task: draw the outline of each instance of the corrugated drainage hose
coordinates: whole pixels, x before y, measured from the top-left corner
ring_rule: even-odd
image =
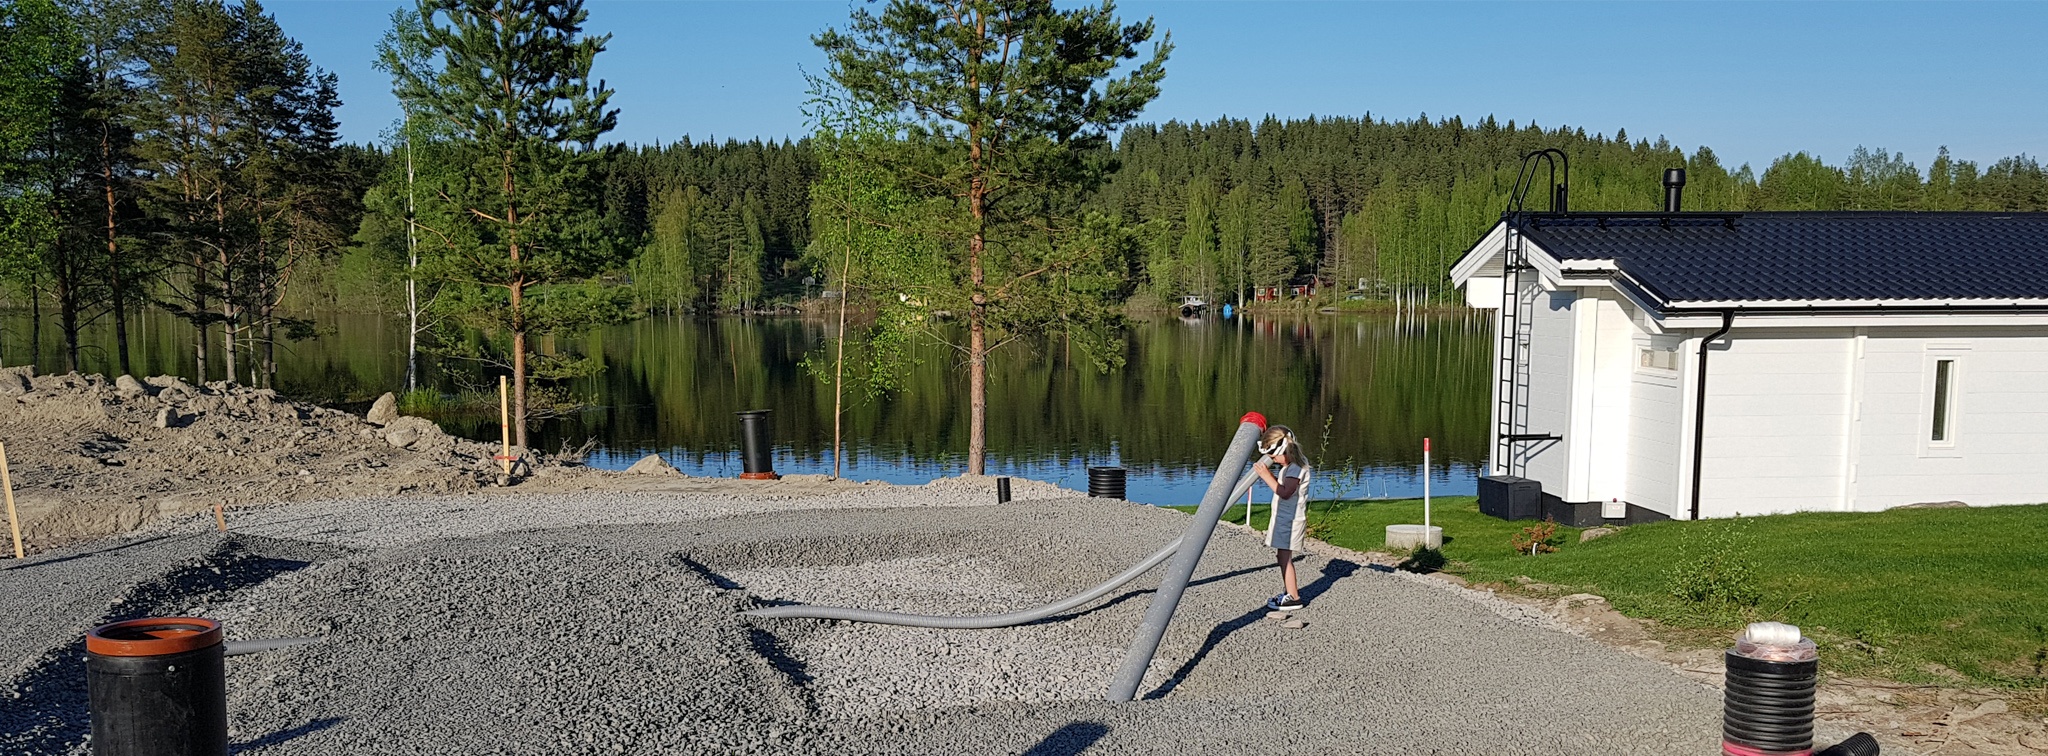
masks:
[[[1127,570],[1081,593],[1060,601],[1034,608],[1001,614],[974,616],[945,616],[921,615],[842,607],[803,605],[774,606],[749,610],[741,614],[758,617],[827,619],[943,629],[988,629],[1021,625],[1062,614],[1094,601],[1132,581],[1174,555],[1184,541],[1185,536],[1168,544]],[[1247,472],[1234,488],[1233,499],[1249,490],[1257,479],[1255,472]]]

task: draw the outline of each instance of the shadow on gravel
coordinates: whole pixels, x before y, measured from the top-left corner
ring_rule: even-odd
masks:
[[[263,748],[283,743],[304,735],[330,728],[343,722],[345,718],[325,717],[291,728],[278,731],[250,741],[234,744],[230,747],[229,754],[240,754],[250,750]]]
[[[1201,648],[1170,676],[1160,687],[1144,696],[1148,701],[1163,698],[1185,680],[1192,672],[1223,640],[1236,631],[1260,621],[1270,610],[1261,606],[1212,629]],[[1324,566],[1321,576],[1311,583],[1299,586],[1302,598],[1311,604],[1338,581],[1354,574],[1362,567],[1357,563],[1342,559],[1332,559]]]
[[[78,627],[74,642],[50,652],[35,666],[0,689],[0,754],[55,754],[72,752],[86,740],[90,727],[85,668],[84,634],[89,627]],[[289,543],[258,538],[228,537],[206,555],[132,587],[99,621],[110,622],[152,616],[181,610],[195,604],[210,603],[259,584],[281,574],[309,567],[314,561],[269,557],[251,548],[290,547]]]
[[[1075,756],[1084,752],[1111,730],[1107,725],[1095,722],[1077,721],[1068,724],[1053,732],[1029,749],[1023,752],[1020,756]]]
[[[788,677],[791,682],[801,690],[815,679],[808,673],[806,665],[800,660],[791,655],[778,637],[767,631],[757,628],[747,628],[748,639],[751,649],[769,663],[771,667]]]
[[[114,552],[143,545],[174,539],[190,538],[197,537],[190,534],[166,534],[132,541],[100,549],[82,552],[62,557],[9,566],[0,571],[28,570]]]
[[[1129,591],[1096,605],[1080,610],[1043,619],[1029,624],[1033,625],[1055,623],[1088,615],[1136,598],[1156,593],[1156,587]],[[1192,588],[1267,570],[1278,569],[1275,564],[1265,564],[1258,566],[1245,568],[1189,582],[1188,587]],[[1298,555],[1297,562],[1307,557]]]
[[[687,555],[679,553],[669,555],[671,561],[689,570],[707,582],[722,590],[740,590],[744,587]]]
[[[797,702],[806,712],[815,713],[816,707],[808,686],[816,679],[808,672],[807,665],[790,651],[789,647],[779,635],[759,627],[745,626],[744,630],[751,651],[773,670],[786,678],[797,694]],[[745,590],[743,586],[685,554],[673,553],[668,556],[669,561],[688,570],[708,583],[722,590]],[[748,594],[746,600],[758,605],[788,605],[796,602],[765,600]]]

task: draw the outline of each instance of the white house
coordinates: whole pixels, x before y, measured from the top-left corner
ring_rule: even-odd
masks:
[[[1493,474],[1540,483],[1543,513],[1568,524],[1593,525],[1625,508],[1627,522],[1806,511],[1872,511],[1921,502],[1959,501],[1976,505],[2048,502],[2048,213],[1516,213],[1508,213],[1451,271],[1471,307],[1494,309],[1500,338],[1496,347]],[[1497,478],[1482,482],[1482,492],[1504,490]]]

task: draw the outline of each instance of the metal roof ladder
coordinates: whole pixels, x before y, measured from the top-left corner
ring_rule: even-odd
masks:
[[[1527,422],[1526,361],[1522,356],[1528,344],[1531,314],[1524,311],[1531,302],[1521,293],[1520,272],[1529,269],[1521,236],[1510,222],[1506,230],[1506,252],[1503,264],[1502,293],[1503,299],[1497,336],[1499,341],[1496,382],[1496,444],[1493,467],[1495,475],[1516,475],[1517,443],[1525,433]]]

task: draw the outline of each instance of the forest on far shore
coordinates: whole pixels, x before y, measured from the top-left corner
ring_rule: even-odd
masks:
[[[1662,209],[1662,169],[1686,167],[1685,210],[1801,210],[2048,211],[2048,174],[2037,159],[2022,154],[1982,166],[1941,153],[1924,168],[1884,149],[1862,149],[1833,165],[1803,151],[1786,154],[1759,173],[1747,165],[1725,166],[1708,146],[1687,154],[1669,142],[1485,118],[1471,124],[1459,118],[1383,120],[1368,116],[1141,124],[1122,129],[1109,156],[1116,170],[1088,203],[1143,230],[1144,254],[1127,262],[1137,304],[1151,306],[1189,293],[1223,301],[1254,286],[1283,285],[1313,273],[1342,284],[1325,291],[1326,299],[1357,288],[1363,278],[1368,296],[1383,299],[1403,290],[1444,298],[1448,267],[1500,216],[1525,153],[1552,146],[1570,155],[1574,210],[1647,211]],[[831,270],[809,249],[810,185],[818,170],[808,140],[693,142],[685,136],[672,144],[624,148],[603,168],[604,211],[639,252],[606,278],[630,290],[640,312],[719,312],[816,295],[830,286]],[[400,308],[405,256],[402,217],[403,162],[375,146],[362,146],[363,166],[382,164],[388,176],[367,179],[366,213],[351,243],[313,267],[293,301],[297,309],[392,313]],[[691,291],[680,301],[662,293]],[[758,274],[751,286],[734,279]]]

